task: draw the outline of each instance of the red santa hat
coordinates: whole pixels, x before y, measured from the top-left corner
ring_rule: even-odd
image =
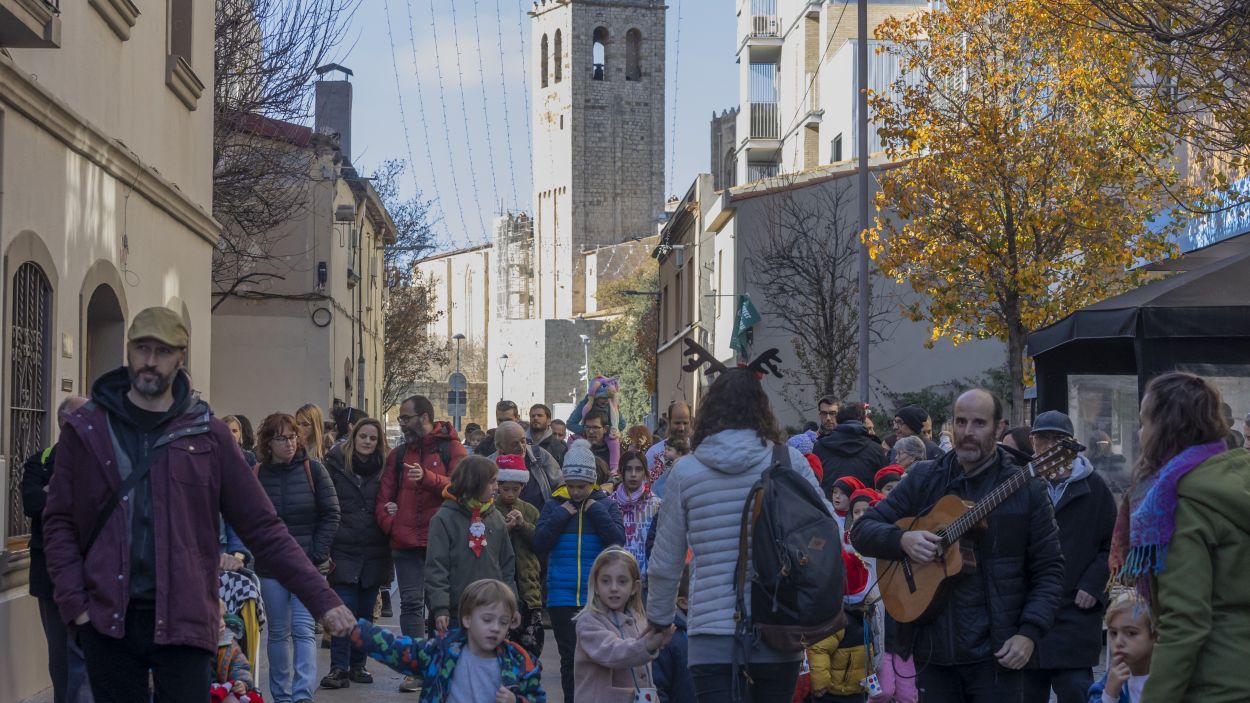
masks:
[[[882,497],[880,493],[873,489],[869,488],[862,488],[853,492],[850,497],[849,505],[852,510],[856,503],[862,501],[867,501],[870,505],[878,501]]]
[[[846,495],[851,496],[855,491],[866,488],[863,482],[853,476],[842,476],[834,481],[833,487],[842,490]]]
[[[884,467],[877,472],[874,477],[874,485],[877,490],[881,490],[887,483],[900,481],[905,471],[901,465],[894,464]]]
[[[530,475],[523,455],[502,454],[496,457],[496,463],[499,469],[497,482],[514,482],[524,484],[529,483]]]
[[[823,482],[823,465],[820,459],[815,455],[811,453],[804,454],[804,456],[817,479],[817,482]]]

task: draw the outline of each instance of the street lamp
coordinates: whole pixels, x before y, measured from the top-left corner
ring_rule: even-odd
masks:
[[[500,399],[501,401],[505,399],[505,395],[504,391],[505,385],[505,375],[506,367],[509,357],[509,355],[505,353],[498,358],[501,375],[501,388]]]
[[[585,378],[587,386],[587,393],[589,396],[591,382],[589,364],[589,359],[590,337],[585,334],[581,334],[580,337],[582,341],[584,349],[584,360]]]
[[[655,299],[655,356],[652,371],[652,382],[653,392],[651,396],[652,414],[653,420],[658,427],[659,416],[658,411],[658,358],[661,332],[660,327],[660,310],[662,293],[658,291],[624,290],[623,294],[629,296],[649,296]]]
[[[466,337],[463,333],[458,333],[453,336],[453,338],[456,342],[456,347],[457,351],[456,358],[456,371],[461,372],[461,344]]]

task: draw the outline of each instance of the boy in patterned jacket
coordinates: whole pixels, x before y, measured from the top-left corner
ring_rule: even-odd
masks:
[[[353,646],[398,672],[422,680],[421,703],[433,703],[451,700],[464,701],[494,701],[498,703],[545,703],[546,696],[541,686],[541,665],[521,646],[505,639],[507,632],[519,623],[518,601],[510,586],[493,578],[472,582],[463,592],[459,604],[460,627],[439,638],[422,640],[405,636],[397,637],[387,630],[361,619],[351,636]]]

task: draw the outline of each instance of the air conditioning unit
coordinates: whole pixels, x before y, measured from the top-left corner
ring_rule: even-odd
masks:
[[[347,270],[347,285],[349,289],[354,288],[355,286],[361,279],[360,275],[353,270],[350,266]]]

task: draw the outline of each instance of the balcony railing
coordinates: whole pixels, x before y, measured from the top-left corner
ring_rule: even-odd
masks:
[[[819,86],[818,74],[814,72],[807,72],[805,76],[805,81],[804,86],[806,90],[805,105],[806,112],[811,113],[820,111]]]
[[[753,15],[752,20],[751,37],[755,38],[780,37],[780,21],[778,16],[774,15]]]
[[[777,102],[752,102],[750,106],[750,137],[754,139],[776,139],[780,138],[779,108]]]
[[[760,179],[778,175],[779,171],[779,165],[772,163],[748,163],[747,170],[747,181],[752,182]]]

